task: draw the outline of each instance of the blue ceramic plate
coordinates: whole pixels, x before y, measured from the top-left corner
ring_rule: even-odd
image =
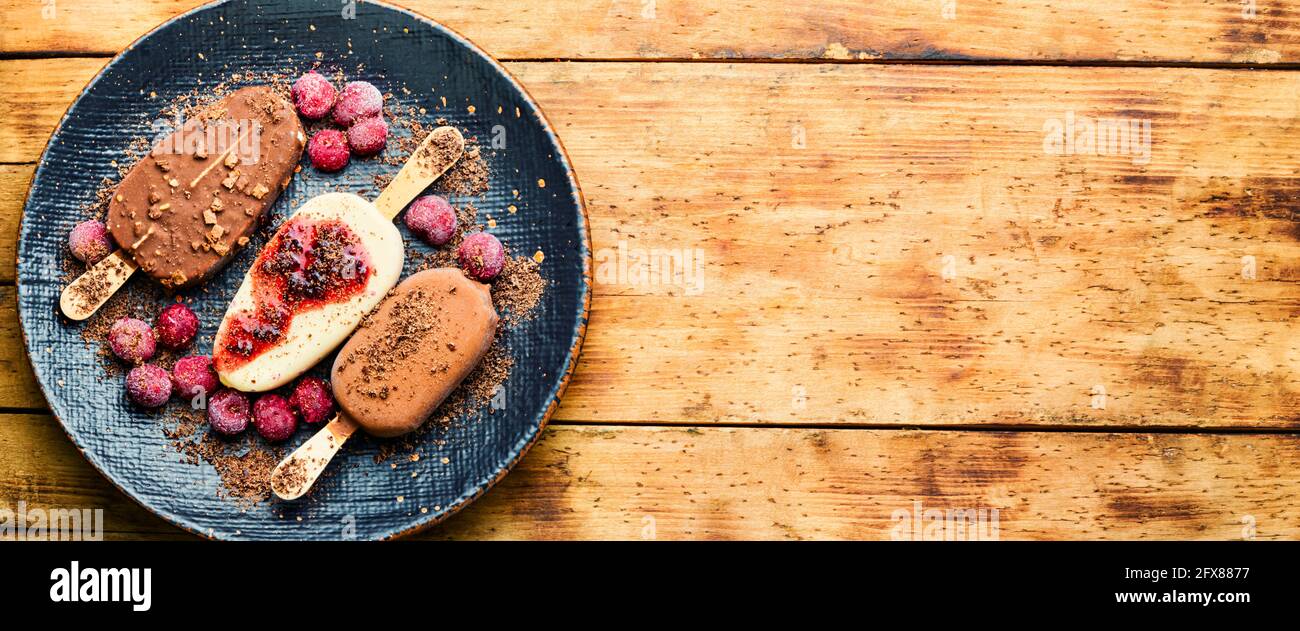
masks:
[[[50,140],[37,169],[22,218],[18,255],[19,310],[26,344],[37,377],[55,415],[87,460],[127,495],[174,524],[204,536],[225,539],[379,539],[401,536],[445,519],[486,491],[512,467],[539,437],[573,370],[586,327],[590,293],[590,246],[583,200],[564,150],[534,101],[497,62],[464,38],[420,16],[391,7],[357,2],[354,17],[338,2],[236,0],[202,7],[164,23],[111,61],[72,104]],[[440,116],[479,140],[492,173],[490,191],[469,201],[498,222],[490,230],[517,254],[545,253],[541,274],[549,284],[534,319],[509,330],[504,339],[514,362],[501,409],[473,413],[448,427],[421,433],[418,463],[404,457],[398,469],[374,462],[383,442],[367,438],[349,443],[308,498],[296,503],[267,501],[250,508],[218,497],[219,477],[209,464],[185,464],[164,434],[160,416],[137,409],[125,400],[121,376],[107,376],[93,346],[82,341],[80,327],[57,315],[68,233],[94,198],[102,178],[117,176],[114,165],[134,138],[153,137],[164,105],[182,94],[208,89],[235,73],[297,74],[319,60],[354,80],[370,80],[402,107],[426,108],[425,125]],[[377,160],[358,160],[336,175],[323,175],[306,166],[271,209],[276,223],[312,196],[334,189],[376,197],[375,176],[397,171]],[[225,307],[260,245],[256,240],[203,288],[185,291],[202,323],[196,352],[207,353]],[[301,429],[288,446],[304,441],[311,430]],[[413,248],[428,248],[400,227]],[[138,273],[131,283],[153,282]],[[418,257],[408,252],[408,271]],[[324,374],[332,357],[316,370]]]

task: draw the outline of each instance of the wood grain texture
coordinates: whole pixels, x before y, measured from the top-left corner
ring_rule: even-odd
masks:
[[[15,279],[15,271],[10,264],[16,257],[16,242],[23,205],[32,180],[34,165],[0,165],[0,283],[13,283]]]
[[[597,290],[588,345],[560,418],[599,421],[627,419],[883,423],[1171,425],[1295,427],[1300,420],[1300,285],[1295,175],[1300,164],[1300,138],[1295,133],[1298,78],[1287,74],[1177,69],[912,67],[618,64],[512,64],[555,122],[585,183],[592,218]],[[1153,128],[1150,157],[1044,154],[1044,125],[1070,116],[1143,121]],[[636,259],[622,249],[694,254],[700,285],[633,281],[618,270]],[[1242,278],[1243,257],[1254,257],[1255,279]]]
[[[1284,3],[1258,3],[1252,17],[1236,2],[956,0],[949,20],[942,0],[824,0],[813,3],[534,0],[470,1],[417,0],[401,3],[445,23],[502,59],[820,59],[833,64],[510,63],[558,128],[585,186],[599,267],[588,340],[577,375],[545,438],[495,490],[423,538],[568,539],[889,539],[895,510],[998,508],[1001,539],[1239,539],[1300,539],[1300,436],[1293,434],[1173,434],[706,427],[709,423],[766,424],[1073,426],[1282,429],[1300,427],[1300,337],[1297,110],[1300,80],[1289,73],[1192,69],[867,66],[879,60],[1279,64],[1300,62],[1300,14]],[[0,414],[0,507],[104,507],[108,538],[191,538],[123,496],[88,465],[47,414]],[[59,117],[106,58],[0,59],[0,283],[12,285],[17,225],[35,161]],[[42,2],[4,3],[0,55],[111,54],[198,0],[70,0],[44,20]],[[1045,155],[1043,125],[1072,113],[1079,117],[1148,120],[1152,126],[1151,161],[1137,165],[1131,156]],[[22,346],[13,286],[0,287],[0,409],[45,408]],[[619,270],[637,265],[637,256],[690,256],[701,277],[634,281]],[[1104,411],[1091,407],[1098,384],[1107,392]],[[705,427],[633,427],[626,420]],[[1248,255],[1257,269],[1253,282],[1240,274]]]
[[[1300,511],[1291,492],[1300,481],[1300,438],[1280,435],[1185,435],[726,428],[574,427],[552,427],[531,454],[491,492],[450,521],[419,537],[465,539],[889,539],[899,524],[894,511],[924,509],[997,509],[1000,539],[1239,539],[1253,523],[1256,539],[1293,539],[1300,536]],[[0,506],[21,501],[42,508],[105,508],[105,538],[187,537],[116,492],[76,452],[51,417],[40,415],[0,415],[0,473]]]
[[[1031,60],[1276,63],[1300,60],[1300,19],[1289,3],[1257,2],[1252,16],[1238,0],[1207,2],[1052,0],[1026,3],[1022,0],[820,0],[815,2],[761,3],[720,0],[504,0],[488,3],[465,0],[412,0],[399,3],[461,32],[495,56],[505,59],[583,58],[632,58],[928,60]],[[0,52],[56,51],[113,54],[168,18],[204,3],[197,0],[141,0],[125,3],[103,0],[63,0],[51,13],[43,2],[8,3],[5,22],[0,23]],[[341,5],[325,3],[327,15],[338,15]]]
[[[1287,73],[1194,69],[616,63],[586,64],[514,63],[509,66],[541,103],[565,142],[586,189],[596,254],[596,289],[588,344],[557,419],[603,422],[835,422],[869,425],[1067,425],[1290,428],[1300,426],[1300,276],[1297,99],[1300,77]],[[0,61],[0,94],[20,93],[41,104],[24,124],[0,128],[0,151],[11,161],[32,161],[63,109],[101,60]],[[1070,117],[1150,122],[1150,155],[1046,155],[1044,125]],[[696,273],[634,278],[635,270],[673,255]],[[1243,278],[1245,260],[1253,260],[1255,279]]]
[[[38,386],[24,345],[17,312],[17,301],[15,288],[11,286],[0,287],[0,408],[19,409],[48,409],[48,406]]]

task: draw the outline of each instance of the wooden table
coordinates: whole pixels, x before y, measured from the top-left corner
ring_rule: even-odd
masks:
[[[1043,0],[825,0],[805,3],[716,0],[413,0],[405,4],[458,30],[504,61],[542,105],[566,144],[589,203],[598,270],[587,343],[576,375],[544,439],[493,492],[426,536],[437,538],[889,538],[899,509],[997,508],[1002,539],[1300,538],[1300,222],[1300,98],[1300,3]],[[52,507],[103,507],[109,538],[186,538],[114,490],[80,457],[48,414],[22,347],[14,301],[14,237],[35,162],[63,110],[107,59],[156,24],[199,3],[194,0],[58,0],[51,20],[37,0],[4,1],[0,37],[0,340],[0,503]],[[1084,144],[1054,145],[1049,136],[1069,122],[1124,121],[1133,144],[1094,156]],[[691,275],[636,278],[621,272],[636,256],[689,257]]]

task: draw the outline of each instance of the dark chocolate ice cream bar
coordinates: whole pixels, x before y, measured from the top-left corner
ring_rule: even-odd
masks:
[[[202,282],[221,268],[245,244],[258,221],[288,185],[298,165],[307,138],[292,104],[267,86],[241,88],[198,112],[160,142],[124,176],[109,203],[107,225],[118,246],[129,253],[139,268],[169,288],[182,288]]]

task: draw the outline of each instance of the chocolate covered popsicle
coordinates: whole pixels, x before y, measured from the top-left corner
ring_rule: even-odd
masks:
[[[457,386],[475,369],[490,347],[499,321],[488,286],[469,279],[458,269],[443,268],[416,273],[396,287],[364,321],[337,356],[332,371],[332,389],[341,411],[333,420],[283,460],[272,473],[272,490],[281,500],[302,498],[338,451],[360,427],[377,437],[399,436],[418,429]]]
[[[228,262],[246,242],[255,225],[289,183],[305,146],[305,134],[292,104],[265,85],[241,88],[201,110],[159,143],[125,175],[109,202],[107,225],[115,241],[143,271],[172,289],[191,286],[208,278]]]
[[[365,319],[335,359],[331,380],[336,400],[343,411],[368,433],[382,437],[398,436],[416,430],[478,364],[491,345],[499,321],[488,286],[468,279],[459,269],[443,268],[420,272],[406,279]]]

